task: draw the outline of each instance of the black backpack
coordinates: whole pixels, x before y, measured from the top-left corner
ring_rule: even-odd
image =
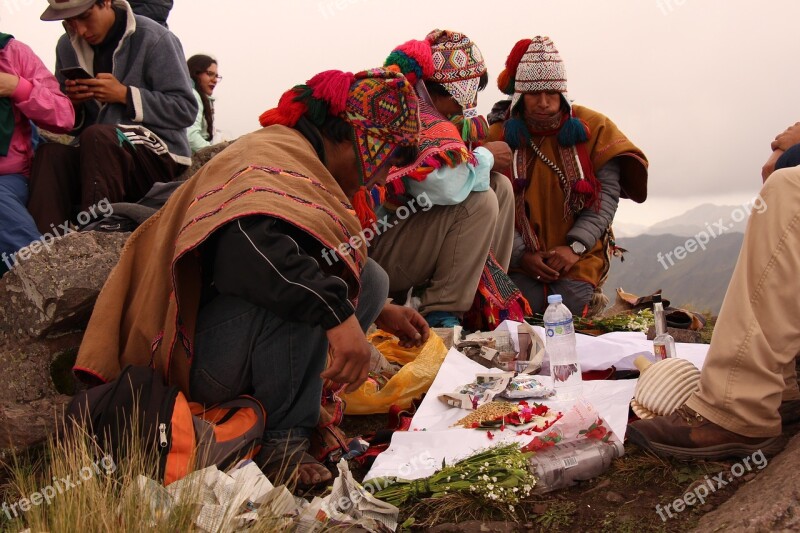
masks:
[[[124,458],[133,439],[138,440],[145,453],[157,453],[159,459],[157,475],[167,485],[183,477],[193,470],[216,464],[222,470],[242,459],[251,458],[257,453],[266,424],[266,414],[261,404],[252,397],[242,396],[224,403],[208,406],[188,401],[176,386],[165,385],[162,376],[151,368],[127,366],[116,380],[84,391],[74,397],[67,410],[68,431],[73,421],[84,426],[104,451],[119,459]],[[131,428],[137,428],[136,435],[131,435]]]

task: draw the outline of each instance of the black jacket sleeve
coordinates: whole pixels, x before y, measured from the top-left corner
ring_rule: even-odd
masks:
[[[317,258],[307,253],[292,234],[293,227],[279,220],[264,216],[254,216],[235,220],[219,230],[213,263],[213,283],[219,293],[240,297],[256,305],[266,308],[285,320],[320,325],[327,330],[340,324],[354,314],[355,309],[348,298],[348,286],[342,278],[325,273],[321,268]]]

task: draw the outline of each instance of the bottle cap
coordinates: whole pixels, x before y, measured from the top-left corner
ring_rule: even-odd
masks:
[[[662,303],[662,298],[661,294],[654,294],[652,297],[652,302],[655,303]]]
[[[548,304],[559,303],[563,302],[562,297],[560,294],[550,294],[552,295],[548,295],[547,300]]]

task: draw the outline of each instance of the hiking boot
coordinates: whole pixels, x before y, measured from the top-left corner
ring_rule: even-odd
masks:
[[[778,411],[781,417],[782,423],[785,426],[794,424],[800,421],[800,398],[795,400],[788,400],[781,403]]]
[[[668,416],[660,416],[652,419],[636,421],[629,425],[627,434],[630,441],[647,450],[651,451],[657,455],[685,460],[693,459],[714,460],[729,458],[740,458],[752,455],[760,450],[768,457],[781,451],[783,443],[780,437],[756,438],[743,436],[725,429],[709,421],[685,405]]]
[[[424,317],[430,328],[451,328],[460,325],[460,321],[456,315],[452,313],[444,311],[436,311],[429,313]]]

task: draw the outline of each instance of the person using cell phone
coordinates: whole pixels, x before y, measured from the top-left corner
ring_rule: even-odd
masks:
[[[56,75],[76,112],[75,142],[70,146],[53,143],[44,144],[38,150],[32,168],[28,208],[42,233],[67,221],[78,222],[74,216],[101,202],[136,202],[144,196],[155,182],[172,181],[192,163],[186,129],[194,122],[198,109],[185,65],[181,43],[169,30],[147,18],[134,14],[126,0],[48,0],[49,6],[39,18],[46,21],[63,21],[67,32],[59,39],[56,50]]]

